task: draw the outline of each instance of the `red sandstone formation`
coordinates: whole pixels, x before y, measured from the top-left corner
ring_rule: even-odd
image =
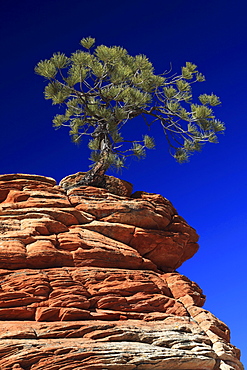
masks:
[[[160,195],[138,192],[131,195],[131,185],[111,177],[107,177],[107,189],[78,186],[81,174],[77,174],[64,179],[58,187],[53,179],[41,176],[17,174],[0,176],[0,274],[1,278],[0,305],[0,370],[72,370],[76,369],[149,370],[153,369],[214,370],[243,370],[239,358],[239,350],[230,344],[229,328],[209,312],[202,308],[205,298],[198,285],[175,271],[183,262],[192,257],[198,248],[196,233],[176,211],[170,202]]]

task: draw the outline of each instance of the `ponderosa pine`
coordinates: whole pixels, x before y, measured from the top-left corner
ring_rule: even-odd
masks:
[[[130,56],[124,48],[117,46],[108,47],[104,45],[94,47],[95,39],[89,37],[81,40],[82,50],[78,50],[69,57],[60,52],[54,53],[50,59],[39,62],[35,68],[35,72],[48,80],[44,93],[46,99],[51,99],[53,104],[64,105],[64,113],[56,115],[53,120],[54,128],[68,127],[73,141],[77,144],[84,137],[88,137],[88,145],[91,151],[92,168],[84,175],[83,184],[87,185],[104,186],[104,175],[107,169],[112,166],[118,169],[124,166],[126,158],[133,155],[139,158],[145,157],[146,149],[154,148],[155,144],[153,138],[147,135],[133,140],[126,140],[122,135],[122,128],[131,120],[139,116],[143,117],[144,121],[149,127],[158,122],[162,126],[170,153],[179,162],[185,162],[193,152],[201,150],[202,145],[206,142],[218,143],[217,135],[225,130],[224,124],[215,118],[212,107],[220,104],[219,98],[213,94],[209,95],[205,94],[200,95],[196,104],[192,99],[192,83],[205,81],[204,76],[198,72],[196,65],[189,62],[181,69],[181,73],[175,75],[168,71],[161,74],[155,74],[153,65],[145,55]]]

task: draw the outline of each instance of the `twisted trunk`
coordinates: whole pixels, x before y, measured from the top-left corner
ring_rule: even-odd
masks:
[[[112,146],[106,126],[106,124],[99,125],[92,136],[99,139],[99,143],[100,157],[93,167],[93,168],[86,172],[83,178],[80,182],[80,185],[86,185],[104,188],[106,183],[105,182],[105,173],[109,167],[109,156],[112,152]]]
[[[105,186],[105,179],[104,175],[109,166],[108,163],[107,159],[108,157],[107,153],[102,153],[102,155],[99,161],[95,164],[93,168],[86,172],[82,180],[80,181],[80,185],[86,185],[104,188]]]

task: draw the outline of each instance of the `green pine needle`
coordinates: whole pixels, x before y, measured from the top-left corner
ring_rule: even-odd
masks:
[[[86,37],[88,38],[83,38],[80,42],[83,47],[87,49],[89,49],[94,45],[95,41],[95,39],[91,37]]]
[[[125,160],[128,156],[133,155],[138,158],[144,158],[146,154],[146,149],[153,149],[155,145],[154,139],[148,135],[126,138],[123,134],[125,125],[131,121],[134,126],[136,117],[142,117],[149,128],[160,123],[165,134],[165,138],[175,159],[181,163],[188,161],[190,154],[201,149],[202,145],[207,142],[218,143],[217,135],[224,132],[225,124],[215,118],[213,108],[221,104],[219,97],[212,93],[199,95],[197,105],[192,89],[193,83],[204,81],[205,77],[199,72],[195,64],[188,62],[182,68],[180,74],[166,72],[160,75],[155,73],[153,65],[145,55],[130,56],[124,47],[100,45],[94,48],[95,39],[90,36],[79,41],[84,50],[77,50],[68,57],[63,53],[58,52],[53,54],[50,59],[42,60],[35,66],[35,72],[48,80],[44,92],[45,99],[50,99],[53,104],[59,104],[64,109],[63,114],[56,114],[52,122],[54,127],[68,126],[72,140],[77,144],[82,138],[88,138],[88,145],[92,152],[90,160],[94,162],[104,162],[105,168],[113,167],[118,169],[124,166]]]
[[[144,138],[144,144],[146,148],[151,149],[155,148],[155,142],[153,138],[147,135],[145,135]]]

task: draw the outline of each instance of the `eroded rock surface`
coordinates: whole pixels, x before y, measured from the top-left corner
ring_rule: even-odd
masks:
[[[198,285],[175,271],[183,262],[192,257],[198,248],[198,235],[176,211],[170,202],[160,195],[137,192],[130,196],[130,185],[124,190],[124,182],[108,178],[108,190],[82,186],[76,187],[77,174],[62,180],[60,187],[53,179],[40,176],[18,174],[0,176],[0,368],[5,370],[27,370],[46,369],[50,370],[99,369],[130,370],[153,369],[242,370],[239,350],[229,343],[230,339],[229,329],[225,324],[203,308],[205,297]]]

